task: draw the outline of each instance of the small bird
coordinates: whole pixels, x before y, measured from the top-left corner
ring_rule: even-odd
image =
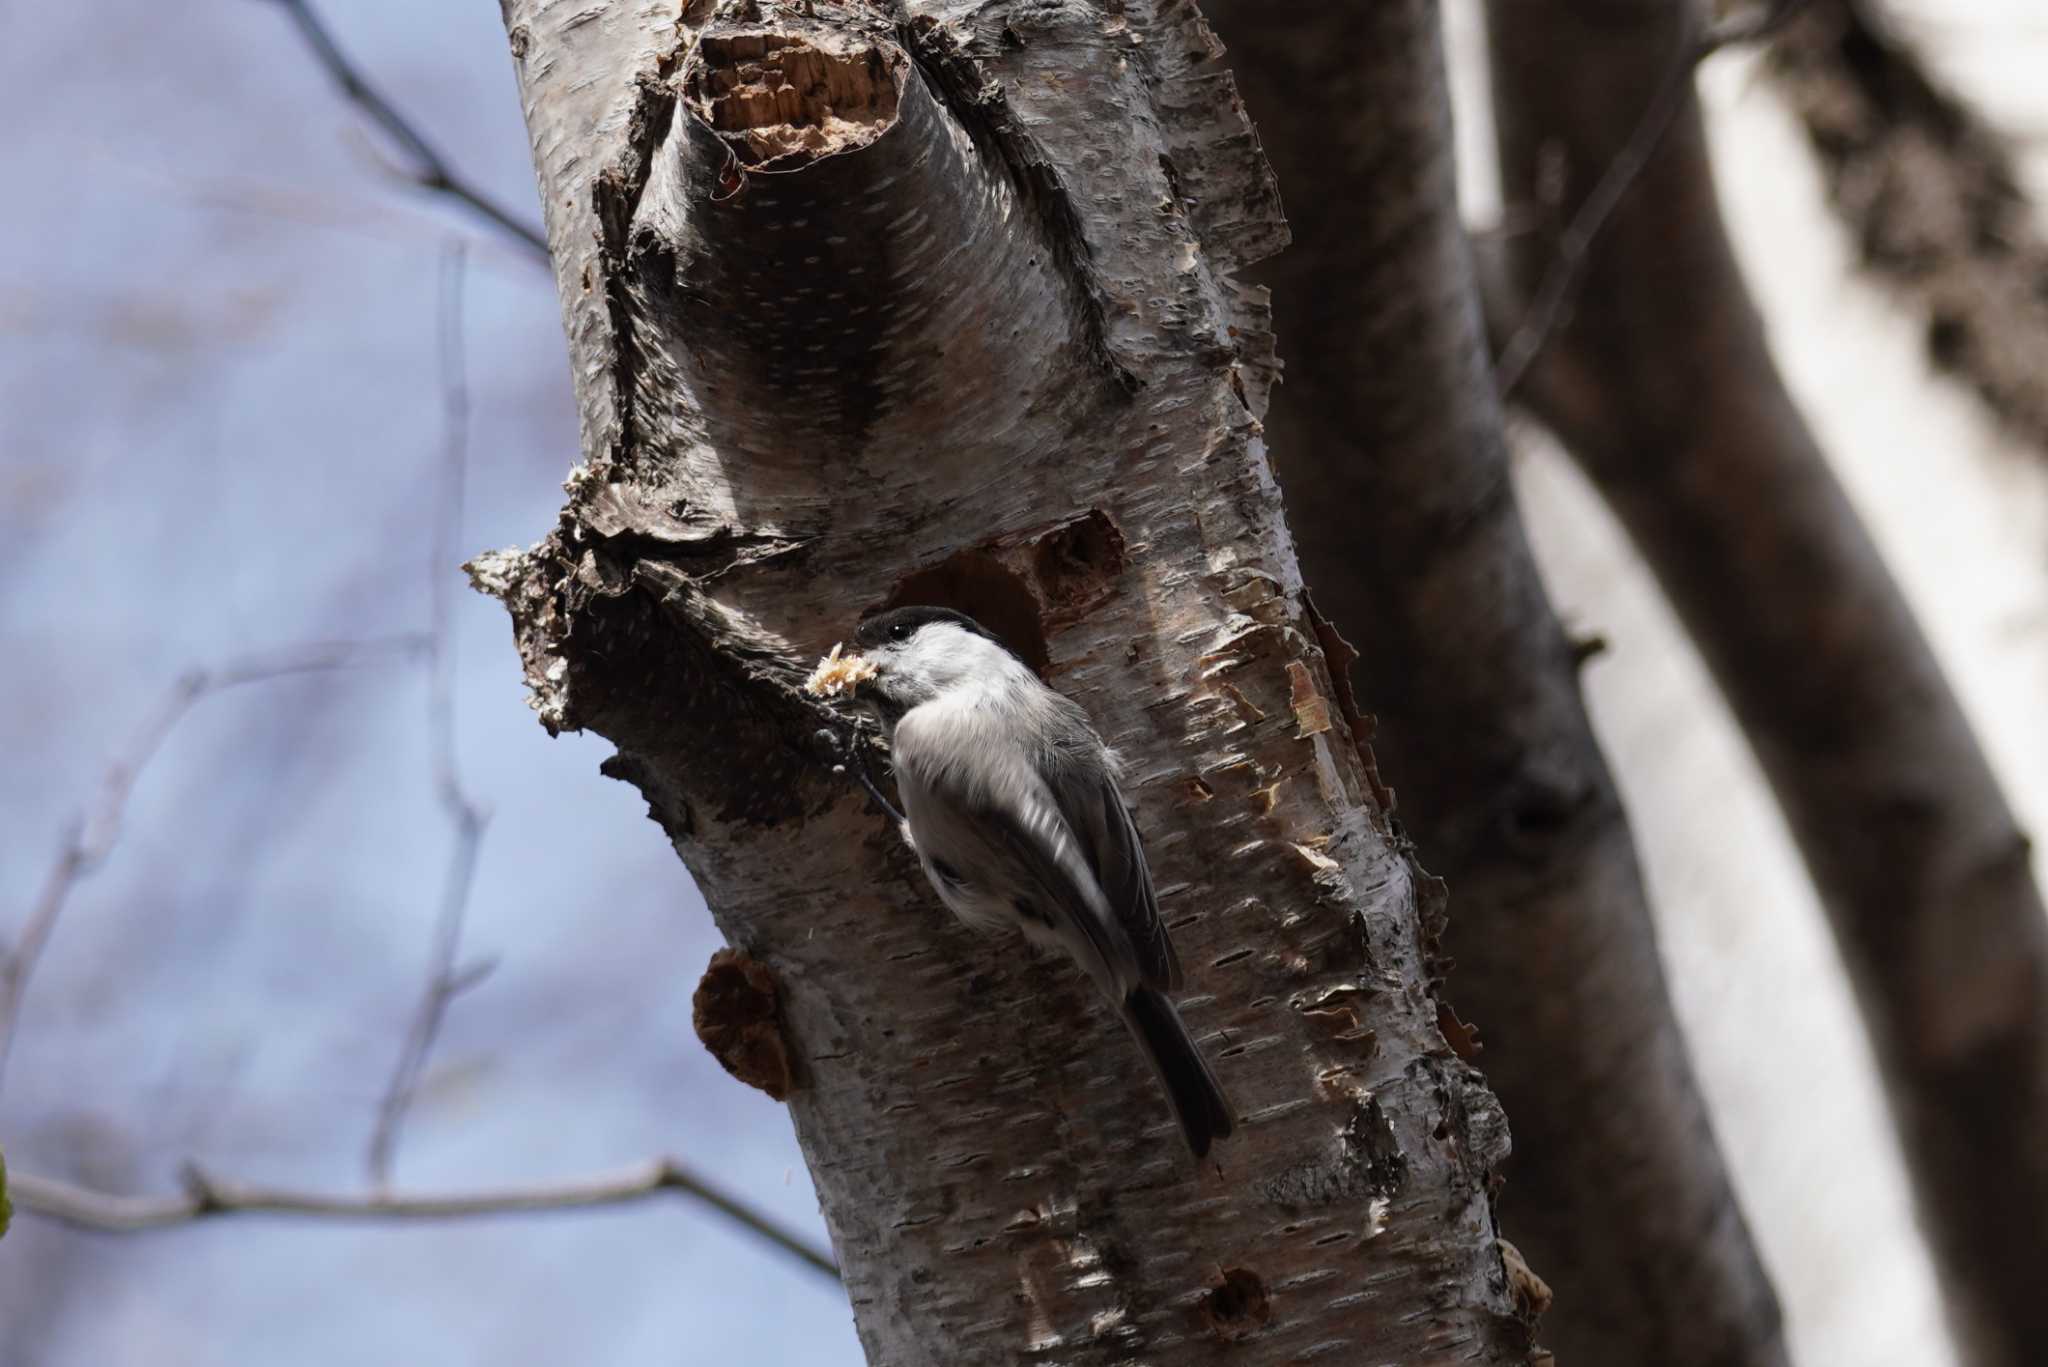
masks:
[[[1015,925],[1032,942],[1061,949],[1074,958],[1113,1003],[1168,1093],[1191,1151],[1199,1158],[1234,1129],[1230,1106],[1167,993],[1183,987],[1182,968],[1161,917],[1139,834],[1117,784],[1119,763],[1078,705],[1043,684],[1031,668],[973,619],[952,610],[914,605],[883,612],[863,620],[854,636],[861,661],[852,697],[878,719],[889,741],[902,807],[900,829],[942,902],[970,927],[986,932]]]

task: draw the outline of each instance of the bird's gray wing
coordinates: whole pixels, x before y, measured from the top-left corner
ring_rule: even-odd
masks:
[[[1020,885],[1035,889],[1029,904],[1020,904],[1017,911],[1027,919],[1037,919],[1056,931],[1072,931],[1066,938],[1098,985],[1113,999],[1120,999],[1132,983],[1145,981],[1144,958],[1093,871],[1079,835],[1061,811],[1052,792],[1039,783],[1036,795],[1023,801],[993,804],[981,817],[1018,872]]]
[[[1106,765],[1064,765],[1050,777],[1050,790],[1068,827],[1074,832],[1114,918],[1134,951],[1139,983],[1162,992],[1179,990],[1183,984],[1183,972],[1160,913],[1141,839],[1130,812]]]
[[[1052,933],[1073,952],[1105,993],[1116,1000],[1142,976],[1141,959],[1099,883],[1085,849],[1041,775],[1022,755],[984,752],[972,766],[949,763],[947,750],[918,743],[923,737],[899,733],[897,760],[899,777],[918,849],[963,876],[967,899],[1006,894],[1018,919]]]

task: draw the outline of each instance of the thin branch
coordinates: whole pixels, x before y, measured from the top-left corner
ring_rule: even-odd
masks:
[[[410,165],[393,168],[413,185],[461,201],[524,246],[544,265],[550,258],[545,236],[476,189],[362,74],[342,50],[306,0],[272,0],[292,19],[311,51],[348,98],[401,149]]]
[[[407,199],[366,201],[361,194],[309,190],[293,184],[237,175],[201,176],[185,165],[170,170],[101,139],[73,135],[62,144],[65,155],[80,163],[142,182],[150,192],[207,209],[357,235],[367,239],[415,246],[425,237],[438,241],[448,232],[446,218],[429,202]],[[534,259],[526,241],[491,233],[471,239],[482,265],[485,259],[498,268],[512,261],[522,274],[530,271]]]
[[[595,1208],[626,1203],[669,1192],[684,1194],[704,1202],[817,1271],[836,1279],[839,1271],[828,1253],[665,1158],[614,1171],[535,1185],[438,1194],[327,1193],[223,1180],[188,1165],[183,1172],[185,1191],[177,1196],[128,1196],[98,1191],[49,1177],[16,1171],[9,1173],[10,1188],[19,1210],[79,1228],[125,1233],[167,1228],[214,1216],[263,1213],[354,1219],[437,1220]]]
[[[1693,72],[1704,60],[1726,47],[1767,38],[1795,17],[1807,0],[1774,0],[1711,24],[1698,33],[1681,24],[1667,67],[1642,115],[1555,243],[1555,252],[1529,305],[1496,361],[1497,388],[1503,398],[1512,395],[1562,320],[1569,300],[1575,295],[1591,247],[1666,136],[1674,119],[1691,96]]]
[[[58,853],[31,912],[11,947],[0,953],[0,1073],[3,1077],[30,977],[77,884],[101,868],[119,840],[125,808],[137,780],[184,717],[200,699],[225,690],[301,674],[351,667],[383,654],[416,654],[427,642],[417,633],[382,638],[310,644],[266,655],[243,657],[211,670],[195,668],[181,674],[126,747],[103,772],[95,798],[67,824]]]
[[[447,243],[442,256],[438,333],[444,438],[434,530],[428,561],[431,623],[431,673],[428,707],[436,795],[454,830],[455,841],[444,878],[429,975],[403,1047],[381,1102],[366,1158],[370,1179],[380,1188],[387,1184],[404,1120],[450,1003],[489,970],[457,965],[462,932],[488,813],[463,788],[457,760],[452,592],[465,496],[470,403],[463,329],[463,304],[468,252],[458,238]]]

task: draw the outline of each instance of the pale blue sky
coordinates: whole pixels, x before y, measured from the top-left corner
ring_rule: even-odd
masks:
[[[0,158],[11,193],[0,231],[0,766],[0,932],[19,928],[71,810],[181,669],[299,640],[389,634],[426,625],[431,474],[439,437],[434,344],[437,256],[451,231],[474,239],[467,328],[476,408],[465,548],[531,541],[550,524],[577,441],[552,280],[468,218],[379,175],[361,122],[314,66],[281,14],[261,0],[13,6],[0,13]],[[36,976],[0,1104],[0,1136],[13,1166],[136,1192],[170,1191],[183,1158],[243,1177],[342,1189],[360,1181],[370,1121],[422,978],[449,832],[431,797],[423,670],[390,664],[204,700],[139,786],[119,853],[76,896]],[[814,1199],[782,1109],[725,1078],[691,1033],[688,997],[718,935],[637,795],[597,774],[602,741],[547,737],[527,711],[503,611],[463,589],[456,601],[460,754],[470,786],[494,812],[473,899],[469,949],[500,967],[454,1006],[397,1166],[401,1185],[426,1188],[546,1179],[669,1152],[823,1239]],[[186,1364],[859,1362],[839,1290],[688,1204],[666,1200],[602,1214],[392,1229],[255,1217],[142,1236],[77,1235],[24,1216],[0,1250],[0,1364]],[[449,155],[505,203],[538,213],[497,7],[447,0],[332,0],[322,9],[361,64]]]

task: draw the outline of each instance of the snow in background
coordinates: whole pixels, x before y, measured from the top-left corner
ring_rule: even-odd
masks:
[[[259,0],[0,7],[0,174],[11,188],[0,252],[0,927],[11,935],[35,895],[68,814],[181,669],[295,641],[419,630],[427,621],[428,473],[439,447],[434,355],[437,256],[449,232],[472,237],[468,330],[476,412],[465,546],[529,542],[550,524],[577,441],[552,280],[464,217],[379,175],[356,117],[313,66],[281,14]],[[431,797],[423,672],[390,663],[238,691],[202,701],[137,790],[119,853],[78,892],[35,981],[0,1103],[0,1136],[14,1165],[125,1191],[169,1191],[186,1157],[230,1175],[340,1189],[358,1182],[373,1111],[422,980],[449,831]],[[1588,683],[1647,858],[1678,1001],[1803,1362],[1923,1367],[1951,1360],[1889,1136],[1829,939],[1751,761],[1631,550],[1564,462],[1531,439],[1521,465],[1523,495],[1562,611],[1613,644]],[[527,711],[502,610],[463,591],[457,598],[459,743],[467,784],[491,806],[466,951],[499,967],[453,1008],[398,1162],[400,1185],[427,1189],[542,1179],[673,1153],[821,1238],[814,1199],[782,1109],[724,1077],[690,1032],[687,997],[718,937],[678,864],[630,789],[597,776],[602,741],[546,737]],[[141,1237],[73,1234],[24,1215],[0,1250],[0,1365],[247,1364],[857,1363],[843,1296],[691,1204],[660,1201],[600,1213],[397,1228],[245,1217]],[[1914,322],[1856,279],[1796,132],[1740,56],[1707,73],[1724,199],[1789,375],[1905,583],[2029,826],[2048,828],[2048,461],[2007,445],[1963,393],[1925,380]],[[446,0],[335,0],[323,8],[351,53],[466,171],[503,202],[533,213],[532,172],[495,8]],[[1923,1],[1912,30],[2004,125],[2034,135],[2028,183],[2048,193],[2048,100],[2039,83],[2048,31],[2025,0]],[[1471,0],[1454,0],[1454,60],[1465,107],[1484,102]],[[1473,212],[1486,217],[1490,153],[1478,119],[1461,128]]]

